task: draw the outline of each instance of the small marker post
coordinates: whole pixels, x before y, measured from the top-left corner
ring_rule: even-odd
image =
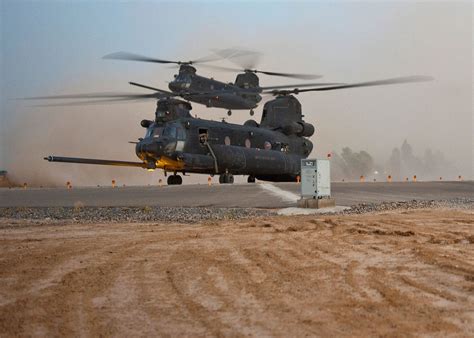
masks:
[[[417,177],[415,174],[413,177],[413,182],[416,182],[417,181]]]
[[[112,180],[112,188],[115,188],[116,186],[116,181],[114,180]]]
[[[300,184],[301,178],[298,174],[296,178],[297,184]]]
[[[388,175],[387,180],[388,182],[392,182],[392,176],[390,175]]]
[[[364,176],[362,174],[360,177],[360,182],[364,182],[365,180]]]
[[[212,184],[212,180],[211,176],[209,176],[207,182],[208,180],[208,186],[211,186]]]

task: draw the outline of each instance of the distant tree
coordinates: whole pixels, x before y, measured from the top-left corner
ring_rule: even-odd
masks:
[[[402,165],[401,160],[401,153],[399,149],[398,148],[394,148],[388,161],[387,167],[388,174],[392,176],[394,180],[401,179],[401,169]]]

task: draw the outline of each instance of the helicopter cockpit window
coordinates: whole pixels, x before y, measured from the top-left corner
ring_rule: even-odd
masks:
[[[189,88],[192,80],[191,81],[191,76],[188,74],[180,74],[180,75],[176,77],[175,82],[176,83],[182,88]]]
[[[163,133],[163,127],[155,127],[153,131],[153,137],[155,138],[159,138]]]

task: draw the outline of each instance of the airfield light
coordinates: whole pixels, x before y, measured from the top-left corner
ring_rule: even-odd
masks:
[[[390,175],[389,174],[387,178],[388,182],[392,182],[392,176]]]
[[[116,181],[114,180],[112,180],[112,188],[115,188],[116,186]]]
[[[212,179],[210,175],[208,178],[208,186],[211,186],[212,182]]]
[[[417,181],[417,177],[415,174],[413,177],[413,182],[416,182]]]
[[[298,175],[296,178],[297,184],[299,184],[301,179],[302,178]]]
[[[360,182],[364,182],[365,179],[363,175],[361,175],[360,178]]]

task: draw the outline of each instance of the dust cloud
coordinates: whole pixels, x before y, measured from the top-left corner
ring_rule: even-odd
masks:
[[[271,12],[256,4],[214,4],[212,8],[204,4],[168,4],[164,3],[116,4],[73,3],[65,4],[21,4],[2,1],[0,149],[0,169],[6,169],[13,180],[33,185],[60,186],[69,180],[74,185],[109,185],[113,178],[121,185],[154,184],[165,177],[159,170],[152,173],[139,169],[52,163],[42,160],[47,155],[99,158],[136,161],[134,145],[127,143],[143,136],[144,130],[138,125],[142,118],[152,118],[155,106],[153,101],[98,105],[54,107],[32,107],[30,102],[11,100],[18,97],[107,91],[144,92],[128,86],[127,81],[138,81],[165,89],[176,71],[160,65],[101,60],[102,55],[121,50],[170,59],[187,59],[207,55],[211,48],[243,47],[263,52],[259,68],[272,71],[303,72],[322,74],[325,82],[354,82],[417,74],[430,75],[436,79],[432,82],[299,95],[306,121],[316,125],[316,133],[311,139],[315,146],[311,157],[324,157],[331,152],[341,154],[346,147],[359,154],[363,149],[371,158],[370,172],[396,172],[397,150],[402,153],[404,139],[408,141],[414,157],[398,167],[400,178],[416,170],[421,179],[452,178],[462,175],[466,180],[473,177],[472,46],[472,6],[470,2],[429,3],[275,3]],[[217,120],[226,115],[223,109],[209,109],[193,103],[193,115]],[[199,67],[197,72],[229,83],[235,79],[235,74],[213,72]],[[262,75],[259,80],[263,86],[295,82]],[[235,111],[229,122],[241,123],[249,118],[247,111]],[[206,175],[190,175],[184,183],[206,183]],[[260,120],[262,106],[256,110],[255,120]],[[229,7],[236,13],[229,22]]]

